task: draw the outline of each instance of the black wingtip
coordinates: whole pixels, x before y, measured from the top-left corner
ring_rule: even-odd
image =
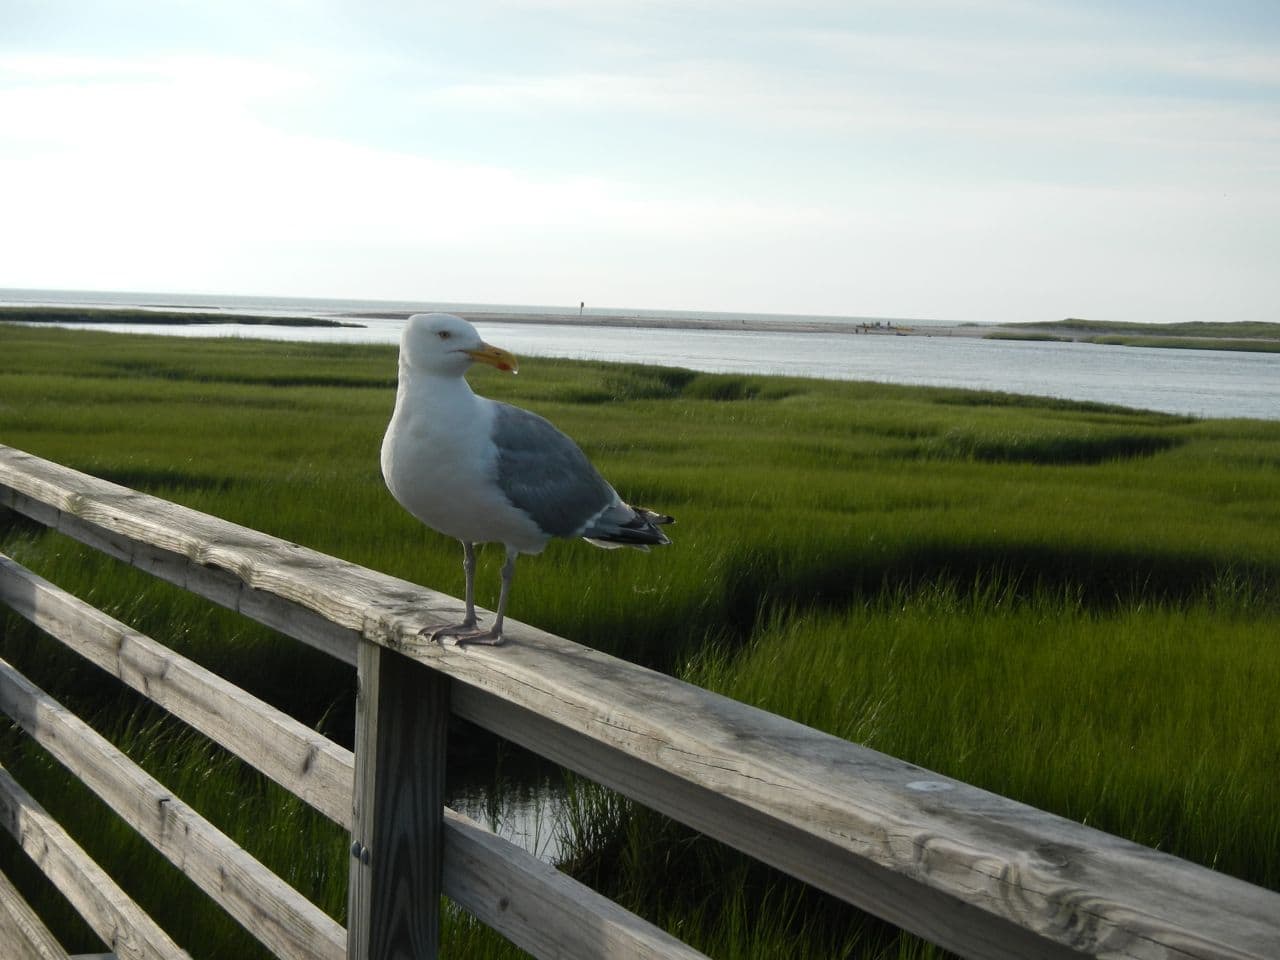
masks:
[[[675,523],[675,518],[669,515],[658,514],[643,508],[632,508],[639,514],[651,523],[657,525],[666,525]]]
[[[628,505],[633,512],[631,520],[603,535],[595,534],[592,539],[619,545],[642,547],[667,545],[671,543],[668,537],[658,528],[662,525],[671,524],[675,522],[672,516],[657,513],[646,508]]]

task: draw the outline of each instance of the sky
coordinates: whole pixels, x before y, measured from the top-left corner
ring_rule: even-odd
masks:
[[[1274,0],[1074,0],[687,0],[351,0],[169,0],[0,0],[0,287],[110,290],[793,313],[1001,322],[1086,318],[1138,322],[1280,320],[1280,4]]]

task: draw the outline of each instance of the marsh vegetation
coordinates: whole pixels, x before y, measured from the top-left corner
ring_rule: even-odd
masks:
[[[1031,340],[1057,342],[1081,341],[1095,344],[1180,349],[1220,350],[1271,353],[1280,352],[1280,322],[1221,322],[1199,321],[1158,324],[1067,319],[1062,321],[1013,324],[986,335],[988,339]]]
[[[930,388],[696,373],[672,369],[538,359],[513,379],[478,370],[477,390],[537,410],[574,436],[624,496],[676,515],[675,546],[645,556],[559,542],[525,564],[511,616],[961,779],[1280,890],[1280,809],[1273,801],[1280,760],[1280,422],[1187,419],[1100,405]],[[0,442],[455,595],[463,585],[456,544],[425,530],[390,499],[378,474],[378,447],[394,398],[395,348],[184,339],[0,326]],[[716,957],[928,957],[942,954],[596,787],[566,780],[565,868]],[[0,654],[85,717],[246,848],[340,920],[345,912],[346,840],[339,829],[11,615],[0,614]],[[0,550],[342,742],[351,742],[352,671],[248,621],[0,511]],[[18,732],[4,730],[0,759],[195,957],[261,956],[258,946]],[[5,835],[0,863],[77,952],[100,949]],[[518,955],[465,917],[453,916],[446,932],[450,956]],[[494,606],[501,551],[481,551],[480,603]],[[462,760],[493,757],[494,745],[461,728],[450,743]]]
[[[271,325],[302,327],[359,327],[363,324],[328,319],[292,316],[271,316],[199,311],[186,309],[70,307],[35,305],[31,306],[0,306],[0,322],[63,324],[129,324],[163,326],[168,325],[216,324]]]

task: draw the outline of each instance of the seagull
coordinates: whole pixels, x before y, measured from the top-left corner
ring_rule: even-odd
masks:
[[[629,547],[643,550],[671,542],[659,527],[674,518],[627,504],[591,464],[576,443],[543,418],[528,411],[475,394],[463,376],[474,362],[515,374],[519,365],[513,354],[484,342],[472,325],[460,317],[442,312],[412,315],[401,334],[397,399],[381,448],[381,468],[387,488],[402,507],[428,527],[462,542],[465,579],[465,616],[461,623],[431,631],[432,640],[498,645],[503,642],[503,622],[519,553],[539,554],[552,537],[581,538],[604,548]],[[503,543],[506,553],[500,595],[493,625],[487,631],[478,628],[474,602],[475,544]]]

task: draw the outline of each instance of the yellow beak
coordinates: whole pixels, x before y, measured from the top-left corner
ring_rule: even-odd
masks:
[[[503,349],[482,342],[480,347],[466,352],[474,361],[492,366],[501,371],[514,374],[518,372],[518,360],[514,355]]]

